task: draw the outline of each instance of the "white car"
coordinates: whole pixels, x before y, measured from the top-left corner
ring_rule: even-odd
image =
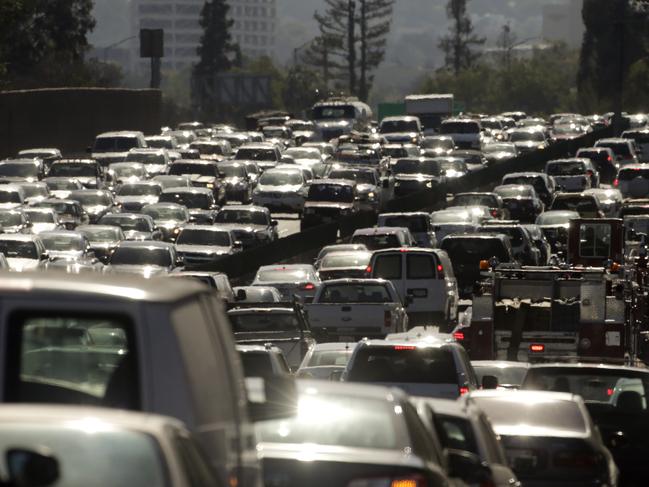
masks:
[[[258,184],[252,194],[253,205],[264,206],[276,212],[302,213],[307,193],[307,182],[302,171],[298,165],[294,168],[288,168],[284,167],[280,168],[270,169],[264,172],[258,180]]]

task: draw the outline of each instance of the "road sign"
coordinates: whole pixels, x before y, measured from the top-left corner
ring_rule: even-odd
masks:
[[[145,58],[160,58],[164,57],[164,29],[140,29],[140,57]]]

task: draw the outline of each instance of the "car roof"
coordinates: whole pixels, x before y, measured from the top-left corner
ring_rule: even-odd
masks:
[[[2,233],[4,234],[0,234],[0,241],[9,241],[28,242],[39,241],[40,239],[39,235],[23,234],[6,234]],[[4,275],[3,278],[4,280]]]
[[[365,228],[354,230],[353,236],[360,235],[371,235],[388,234],[392,235],[401,233],[409,230],[405,227],[373,227],[369,228]]]
[[[178,193],[183,193],[206,194],[212,194],[212,190],[208,188],[202,187],[187,187],[181,186],[183,187],[174,187],[163,189],[162,194],[173,193],[171,194]]]
[[[213,231],[225,232],[229,233],[231,230],[228,228],[224,228],[217,225],[206,225],[194,224],[185,225],[182,229],[182,231],[189,230]]]
[[[360,383],[350,383],[301,379],[296,382],[299,393],[304,393],[321,395],[325,397],[330,396],[341,396],[360,397],[366,399],[372,399],[383,400],[391,402],[402,402],[408,400],[406,393],[397,388],[391,388],[373,385],[368,385]]]
[[[353,187],[357,185],[356,181],[352,180],[344,179],[336,179],[322,178],[324,179],[319,179],[312,181],[311,186],[316,185],[321,185],[323,184],[328,185],[349,186]]]
[[[132,219],[130,220],[139,219],[151,219],[150,215],[146,215],[141,213],[107,213],[100,218],[109,217],[121,219]]]
[[[263,206],[247,205],[238,205],[234,204],[232,205],[228,204],[227,206],[222,207],[219,211],[235,210],[242,211],[258,212],[271,213],[267,208]]]
[[[323,343],[317,343],[313,349],[313,350],[318,351],[351,351],[356,347],[356,342],[327,342]]]
[[[294,270],[303,270],[314,271],[314,267],[310,264],[275,264],[271,265],[265,265],[259,267],[258,271],[277,270],[285,270],[289,271]]]
[[[97,134],[97,138],[109,137],[126,136],[138,136],[143,135],[142,132],[138,131],[111,131],[109,132],[105,132],[98,135]]]

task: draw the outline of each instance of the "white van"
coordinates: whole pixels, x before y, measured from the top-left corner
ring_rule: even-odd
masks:
[[[457,149],[472,149],[481,150],[482,140],[482,129],[479,121],[468,119],[460,119],[455,118],[444,120],[440,126],[440,134],[450,136],[454,142]]]
[[[374,251],[368,269],[369,276],[373,278],[383,278],[392,282],[404,303],[409,303],[407,308],[410,326],[415,326],[419,324],[432,324],[441,320],[452,322],[456,320],[458,300],[457,283],[450,260],[445,251],[437,249],[413,248],[395,248]]]

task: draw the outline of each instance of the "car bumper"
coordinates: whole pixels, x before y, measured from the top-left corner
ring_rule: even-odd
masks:
[[[302,212],[304,205],[304,198],[300,196],[283,196],[253,195],[253,201],[254,205],[262,206],[266,207],[272,211],[281,212],[279,211]]]

